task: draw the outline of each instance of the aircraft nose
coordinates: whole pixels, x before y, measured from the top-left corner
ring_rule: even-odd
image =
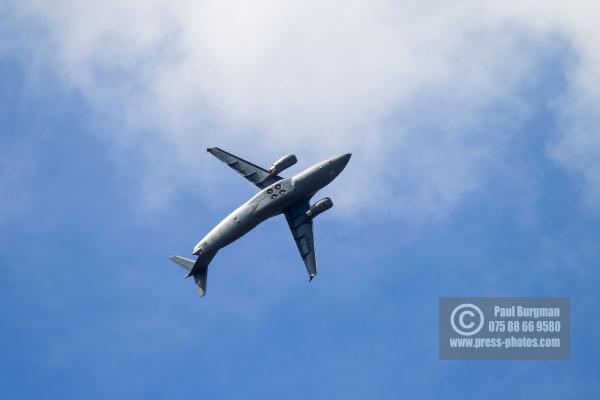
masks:
[[[335,167],[336,175],[339,175],[343,170],[349,161],[351,155],[350,153],[346,153],[337,157],[335,161]]]
[[[339,162],[341,165],[340,171],[347,165],[350,159],[352,154],[351,153],[347,153],[338,157]]]

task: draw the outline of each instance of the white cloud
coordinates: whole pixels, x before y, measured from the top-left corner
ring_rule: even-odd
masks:
[[[506,139],[515,133],[528,112],[521,88],[538,77],[539,55],[559,42],[567,45],[574,60],[566,73],[568,91],[559,103],[562,135],[549,151],[557,161],[585,175],[590,199],[600,199],[600,141],[594,130],[600,109],[600,97],[594,89],[600,82],[600,26],[594,22],[599,13],[589,3],[563,2],[464,2],[328,1],[126,1],[81,2],[64,0],[52,2],[28,2],[14,7],[13,14],[25,28],[44,32],[29,42],[29,51],[43,65],[52,67],[63,82],[80,90],[100,120],[108,121],[106,132],[124,153],[142,150],[146,153],[146,173],[153,206],[168,201],[169,185],[204,184],[221,168],[202,153],[206,146],[219,145],[260,162],[293,150],[304,164],[334,153],[352,151],[354,155],[343,184],[333,187],[335,203],[348,213],[363,211],[408,216],[442,215],[484,180],[489,164],[502,161]],[[159,170],[161,183],[154,181]]]
[[[585,183],[585,200],[591,210],[600,214],[600,137],[600,93],[597,89],[600,85],[600,26],[597,21],[600,14],[600,4],[581,1],[568,2],[564,1],[547,2],[541,1],[531,1],[526,8],[522,3],[516,2],[503,3],[499,10],[492,10],[521,23],[539,35],[553,36],[566,41],[570,47],[569,67],[565,72],[567,84],[567,90],[563,97],[557,101],[558,105],[557,109],[560,128],[560,137],[548,146],[548,154],[564,166],[583,176]]]

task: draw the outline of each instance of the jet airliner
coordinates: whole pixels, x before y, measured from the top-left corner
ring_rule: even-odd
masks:
[[[306,268],[310,282],[317,275],[317,269],[313,239],[313,219],[333,206],[331,199],[326,197],[310,205],[310,200],[316,193],[334,180],[342,171],[350,160],[351,153],[331,157],[308,168],[290,178],[283,178],[278,174],[297,163],[296,155],[290,154],[276,160],[268,170],[260,167],[215,146],[206,150],[236,171],[260,189],[253,197],[232,212],[211,230],[193,249],[193,255],[197,256],[196,261],[177,256],[171,256],[170,259],[187,270],[187,277],[193,277],[202,298],[206,293],[208,266],[219,250],[243,236],[263,221],[280,214],[284,214]]]

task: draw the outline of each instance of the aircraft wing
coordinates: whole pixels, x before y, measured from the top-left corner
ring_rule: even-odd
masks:
[[[262,168],[243,159],[225,151],[217,147],[207,148],[207,151],[236,171],[249,181],[256,185],[258,187],[262,189],[282,179],[282,177],[275,175],[270,175],[268,170]]]
[[[313,239],[313,226],[312,219],[305,214],[310,207],[308,198],[298,202],[287,208],[284,212],[287,221],[299,251],[302,258],[305,264],[310,280],[317,274],[314,244]]]

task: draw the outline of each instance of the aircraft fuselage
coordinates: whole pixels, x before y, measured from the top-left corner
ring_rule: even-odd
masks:
[[[350,153],[329,158],[310,167],[290,178],[280,180],[263,189],[227,216],[208,233],[194,248],[193,255],[199,255],[203,253],[213,253],[240,238],[259,224],[269,218],[279,214],[289,206],[303,199],[310,199],[314,194],[334,180],[342,171],[350,159]]]

